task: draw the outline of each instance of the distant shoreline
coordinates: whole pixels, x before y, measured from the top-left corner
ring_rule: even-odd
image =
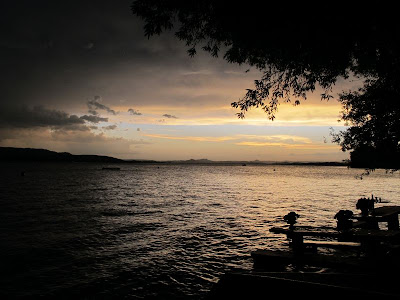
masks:
[[[207,162],[177,161],[167,161],[163,162],[159,162],[157,163],[167,164],[174,165],[172,164],[187,165],[234,165],[249,166],[266,165],[277,166],[292,165],[296,165],[303,166],[301,165],[310,166],[348,166],[348,164],[343,162],[265,162],[261,161],[257,162],[253,161],[211,161]]]
[[[104,163],[154,164],[175,165],[239,165],[243,166],[258,165],[280,165],[331,166],[348,166],[348,162],[295,162],[285,161],[281,162],[265,161],[214,161],[206,159],[175,160],[169,161],[142,160],[120,159],[108,156],[94,155],[74,155],[67,152],[57,152],[44,149],[25,148],[5,147],[0,147],[0,161],[13,162],[81,162]]]

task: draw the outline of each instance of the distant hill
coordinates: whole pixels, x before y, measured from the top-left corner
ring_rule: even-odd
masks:
[[[217,162],[211,160],[205,159],[190,159],[188,160],[184,160],[168,161],[170,163],[187,164],[212,164]]]
[[[75,155],[65,152],[60,153],[44,149],[22,148],[4,147],[0,147],[0,161],[26,161],[61,162],[93,162],[116,163],[122,163],[126,161],[115,158],[106,156],[92,155]]]
[[[257,160],[249,161],[215,161],[207,159],[190,159],[188,160],[183,160],[167,161],[164,163],[171,164],[187,164],[220,165],[240,165],[244,166],[251,165],[296,165],[303,166],[301,165],[316,166],[348,166],[348,162],[293,162],[285,161],[281,162],[269,161],[261,161]]]
[[[126,160],[118,159],[113,157],[96,155],[75,155],[65,152],[56,152],[44,149],[23,148],[5,147],[0,147],[0,161],[31,161],[54,162],[91,162],[114,163],[124,163],[157,164],[181,164],[226,165],[305,165],[328,166],[343,166],[348,165],[348,163],[342,162],[283,162],[261,161],[256,160],[254,161],[214,161],[207,159],[191,159],[187,160],[165,161],[161,162],[152,160]]]

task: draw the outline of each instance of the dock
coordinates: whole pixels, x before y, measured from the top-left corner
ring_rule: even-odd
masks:
[[[269,228],[270,233],[286,235],[289,241],[289,248],[285,250],[257,249],[251,253],[254,265],[253,270],[235,270],[224,275],[213,289],[207,299],[221,299],[230,298],[255,299],[259,297],[278,296],[285,298],[293,296],[304,296],[308,298],[319,298],[328,296],[349,296],[400,297],[398,286],[398,273],[400,269],[400,233],[399,222],[400,206],[387,206],[375,208],[370,199],[361,198],[357,204],[357,208],[361,207],[362,214],[354,214],[350,211],[339,211],[335,217],[338,221],[337,228],[327,227],[295,226],[299,217],[295,212],[291,212],[283,218],[289,226]]]
[[[389,277],[382,275],[371,275],[347,273],[309,273],[287,272],[256,272],[252,271],[238,270],[224,275],[216,286],[211,291],[206,299],[267,299],[270,297],[278,297],[282,299],[290,299],[290,297],[306,297],[306,299],[313,299],[340,296],[349,299],[348,297],[389,297],[394,299],[400,295],[397,286],[397,278]]]

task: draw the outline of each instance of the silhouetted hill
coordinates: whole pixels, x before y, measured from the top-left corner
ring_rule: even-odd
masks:
[[[65,152],[60,153],[44,149],[22,148],[4,147],[0,147],[0,161],[37,161],[60,162],[94,162],[117,163],[121,163],[126,161],[115,158],[106,156],[92,155],[75,155]]]
[[[183,160],[169,161],[170,163],[187,164],[209,164],[218,163],[216,162],[211,160],[205,159],[191,159],[187,160]]]
[[[249,161],[215,161],[207,159],[190,159],[188,160],[184,160],[166,161],[163,163],[170,164],[190,164],[197,165],[195,164],[204,165],[243,165],[241,166],[248,165],[296,165],[303,166],[301,165],[310,166],[348,166],[348,162],[295,162],[285,161],[281,162],[271,161],[261,161],[257,160]]]
[[[251,161],[215,161],[207,159],[192,159],[186,160],[166,161],[142,160],[126,160],[118,159],[113,157],[96,155],[75,155],[65,152],[56,152],[44,149],[23,148],[5,147],[0,147],[0,161],[32,161],[55,162],[91,162],[114,163],[165,164],[176,164],[221,165],[281,165],[304,165],[327,166],[345,166],[349,164],[345,162],[284,162],[262,161],[257,160]]]

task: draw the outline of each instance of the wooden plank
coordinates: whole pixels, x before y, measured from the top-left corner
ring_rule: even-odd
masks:
[[[366,226],[369,224],[365,221],[361,220],[356,220],[358,221],[353,222],[352,226],[354,227],[352,228],[361,228]]]
[[[288,228],[276,227],[270,228],[270,232],[278,234],[294,235],[303,236],[318,237],[335,238],[339,238],[345,234],[346,236],[356,240],[361,239],[380,239],[384,241],[390,241],[400,239],[400,231],[392,230],[365,229],[361,228],[354,228],[344,233],[333,229],[303,228],[296,228],[293,230],[289,230]]]
[[[364,216],[360,214],[356,214],[351,218],[358,219],[375,218],[379,221],[384,222],[385,218],[393,215],[399,215],[400,213],[400,206],[385,206],[381,207],[375,208],[371,214],[367,216]]]
[[[353,238],[361,241],[366,240],[372,240],[389,241],[387,242],[393,241],[400,240],[400,231],[379,230],[367,229],[355,228],[357,229],[353,229],[349,232],[351,232]]]
[[[328,241],[318,241],[304,240],[303,242],[304,246],[322,247],[333,248],[357,248],[361,247],[361,243],[355,242],[348,242]]]
[[[290,230],[289,228],[276,227],[272,227],[269,231],[273,233],[291,235],[311,236],[318,237],[337,237],[341,235],[341,233],[335,229],[331,228],[326,228],[304,227],[297,227],[296,226],[294,230]]]
[[[400,206],[382,206],[384,207],[379,207],[374,209],[374,215],[379,216],[386,216],[394,214],[400,214]]]

